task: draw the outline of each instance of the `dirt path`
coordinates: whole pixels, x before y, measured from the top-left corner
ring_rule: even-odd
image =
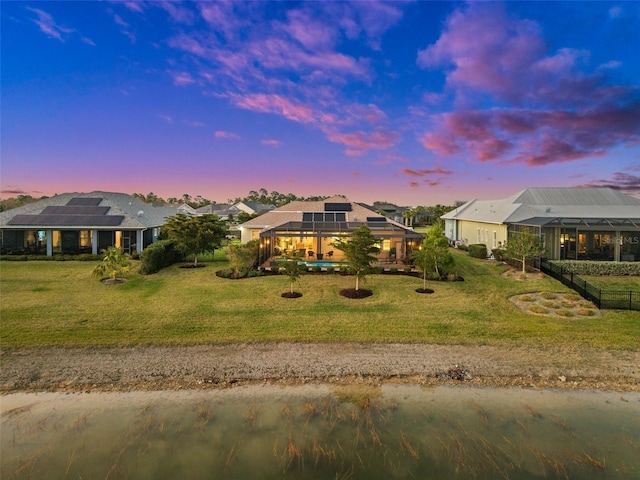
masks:
[[[221,388],[250,383],[292,384],[322,382],[337,383],[366,383],[399,382],[432,385],[442,383],[472,385],[640,391],[640,352],[599,350],[586,348],[569,350],[549,348],[406,344],[309,344],[293,343],[171,347],[93,348],[52,348],[11,350],[0,352],[0,393],[20,391],[116,391],[197,388]]]

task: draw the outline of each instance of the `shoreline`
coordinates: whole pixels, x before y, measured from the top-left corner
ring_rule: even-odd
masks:
[[[244,344],[178,346],[97,347],[55,347],[8,349],[0,352],[0,395],[22,392],[109,392],[231,388],[237,386],[261,384],[288,386],[311,384],[357,385],[414,384],[425,386],[450,385],[481,387],[507,387],[640,392],[640,351],[608,350],[585,347],[566,349],[552,347],[469,345],[326,343],[252,343]]]

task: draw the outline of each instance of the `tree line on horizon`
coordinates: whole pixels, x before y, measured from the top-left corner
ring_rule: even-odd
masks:
[[[227,199],[227,203],[231,205],[241,202],[254,202],[279,207],[294,201],[322,201],[330,196],[313,196],[303,197],[290,193],[284,194],[277,191],[269,191],[263,187],[257,190],[250,190],[246,196]],[[405,225],[410,226],[432,223],[446,213],[463,204],[463,201],[456,201],[453,206],[448,206],[439,204],[431,206],[418,206],[405,209],[402,214]],[[149,191],[147,194],[133,193],[133,197],[145,203],[159,205],[169,205],[186,204],[195,209],[217,203],[200,195],[193,196],[187,192],[180,197],[170,197],[165,199]],[[18,196],[0,200],[0,212],[15,208],[47,198],[47,196],[35,197],[28,195],[18,195]],[[385,215],[384,211],[379,208],[385,205],[396,205],[391,202],[383,201],[375,201],[372,206],[379,213]]]

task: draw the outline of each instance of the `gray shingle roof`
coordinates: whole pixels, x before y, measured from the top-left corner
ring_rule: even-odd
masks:
[[[47,207],[67,205],[72,198],[101,198],[99,206],[110,207],[105,216],[122,217],[121,221],[111,227],[134,230],[157,227],[164,225],[165,215],[162,211],[131,196],[123,193],[94,191],[89,193],[68,193],[57,195],[0,213],[0,228],[29,228],[30,225],[22,223],[18,226],[11,225],[10,220],[19,215],[37,216],[38,220],[32,226],[40,229],[49,227],[54,228],[61,226],[55,224],[56,216],[52,215],[52,224],[48,225],[43,224],[43,217],[42,213]],[[96,221],[92,223],[91,217],[85,220],[89,223],[81,225],[73,224],[74,228],[94,228],[104,227],[104,220],[99,220],[96,216]]]

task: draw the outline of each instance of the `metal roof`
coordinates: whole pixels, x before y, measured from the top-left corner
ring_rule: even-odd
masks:
[[[640,224],[640,199],[630,196],[609,188],[574,187],[576,188],[532,188],[524,190],[510,197],[499,200],[473,200],[446,214],[441,218],[500,224],[554,225],[592,225],[625,226],[637,229]]]

